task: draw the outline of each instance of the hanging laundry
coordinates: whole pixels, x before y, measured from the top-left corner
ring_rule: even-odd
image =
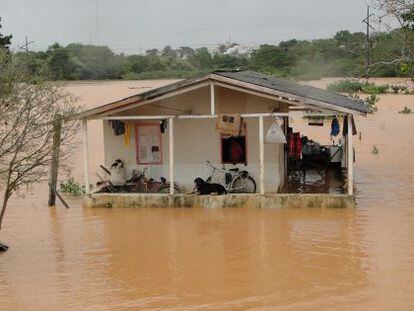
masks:
[[[162,120],[160,123],[160,130],[162,134],[164,134],[166,130],[167,126],[167,120]]]
[[[343,136],[347,136],[348,134],[348,116],[345,116],[343,122]],[[357,131],[353,116],[351,116],[352,130],[352,135],[357,135]]]
[[[222,114],[224,115],[219,115],[217,121],[216,126],[216,130],[218,130],[221,134],[225,135],[234,136],[238,136],[240,135],[241,127],[242,122],[240,114]]]
[[[125,126],[124,122],[116,120],[115,120],[113,121],[112,122],[112,127],[114,131],[114,134],[117,136],[123,135],[125,132]]]
[[[289,136],[289,156],[292,157],[300,159],[302,155],[302,141],[301,136],[299,132],[295,132],[297,133],[291,133]]]
[[[338,120],[335,116],[332,120],[331,125],[331,134],[329,135],[336,137],[340,132],[340,125]]]
[[[246,125],[247,127],[245,119],[241,118],[240,128],[239,135],[236,136],[246,136]]]
[[[131,129],[132,125],[129,123],[125,123],[125,127],[124,140],[124,146],[127,147],[130,145],[130,141]]]

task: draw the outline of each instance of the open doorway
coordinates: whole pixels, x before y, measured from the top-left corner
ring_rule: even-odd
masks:
[[[344,194],[345,178],[345,174],[343,174],[345,168],[346,150],[344,134],[341,130],[341,125],[344,119],[340,117],[322,117],[316,120],[308,118],[301,118],[291,119],[289,124],[286,129],[288,142],[285,148],[285,158],[287,163],[286,172],[286,180],[284,190],[285,193],[319,193]]]

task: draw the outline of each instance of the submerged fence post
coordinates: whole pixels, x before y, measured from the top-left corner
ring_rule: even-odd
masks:
[[[52,160],[49,182],[49,193],[48,206],[54,206],[56,201],[56,193],[58,173],[59,163],[60,148],[61,132],[62,121],[60,115],[56,115],[53,124],[53,133],[54,131],[53,137]]]

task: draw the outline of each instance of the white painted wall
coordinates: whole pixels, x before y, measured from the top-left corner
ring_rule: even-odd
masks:
[[[190,120],[176,119],[174,123],[175,151],[175,180],[180,183],[185,192],[190,192],[193,188],[193,180],[197,177],[208,178],[210,170],[204,163],[208,160],[221,169],[220,156],[220,135],[215,129],[216,119],[194,119]],[[217,87],[216,94],[216,112],[221,113],[271,112],[275,109],[281,111],[280,103],[246,94]],[[121,114],[125,115],[172,114],[170,109],[183,109],[190,110],[205,114],[209,112],[210,102],[209,93],[205,88],[163,101],[157,102],[156,106],[142,107]],[[105,165],[110,166],[113,161],[119,158],[125,162],[129,176],[133,169],[141,169],[148,166],[138,166],[136,159],[135,130],[131,131],[130,146],[124,146],[124,136],[115,136],[109,121],[103,121],[104,135]],[[284,172],[283,157],[283,145],[265,145],[265,186],[266,192],[276,192],[283,181]],[[259,188],[259,138],[258,118],[247,118],[246,122],[247,128],[247,148],[248,166],[236,165],[241,169],[249,171],[254,177]],[[148,177],[158,178],[162,176],[168,178],[169,167],[168,158],[169,151],[168,130],[162,135],[163,155],[163,166],[153,166],[149,171]],[[273,118],[265,118],[264,123],[266,133],[273,121]],[[217,172],[216,180],[221,182],[224,176]],[[226,165],[227,169],[235,166]],[[148,121],[153,123],[158,121]]]
[[[197,177],[205,178],[209,176],[210,170],[204,163],[208,160],[218,167],[222,168],[220,161],[220,135],[215,129],[215,120],[209,119],[207,120],[175,120],[174,124],[175,150],[175,178],[186,191],[191,191],[193,186],[193,180]],[[108,121],[104,121],[104,136],[105,164],[108,168],[117,158],[124,160],[128,173],[130,177],[133,169],[142,169],[148,165],[141,166],[137,166],[136,155],[135,131],[131,131],[131,141],[129,146],[124,146],[124,136],[115,136],[111,126]],[[283,146],[275,145],[265,145],[265,187],[267,192],[276,192],[281,182],[280,169],[280,156]],[[246,170],[252,173],[258,184],[259,170],[258,119],[247,119],[247,149],[248,165],[235,165],[241,169]],[[163,166],[153,165],[149,171],[149,177],[158,178],[164,175],[168,180],[168,161],[169,147],[168,130],[162,135],[163,153]],[[268,117],[265,121],[265,130],[269,128],[273,121]],[[223,182],[222,178],[224,178],[223,174],[217,173],[216,178],[217,182]],[[226,164],[226,168],[234,167],[236,166]]]

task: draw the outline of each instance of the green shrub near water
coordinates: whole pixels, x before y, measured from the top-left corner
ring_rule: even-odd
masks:
[[[348,93],[352,94],[356,93],[371,94],[387,94],[385,93],[397,94],[412,95],[414,94],[414,90],[410,89],[404,85],[391,85],[385,84],[381,85],[377,85],[371,82],[360,82],[354,79],[346,79],[342,80],[328,84],[327,88],[328,90],[343,93]]]
[[[367,83],[363,83],[362,89],[362,93],[369,94],[383,94],[388,92],[389,86],[388,84],[382,85],[375,85],[374,83],[370,83],[366,82]]]
[[[327,86],[327,90],[332,91],[344,93],[351,93],[349,94],[357,93],[362,91],[362,83],[358,82],[357,80],[351,79],[345,79],[347,80],[342,80],[328,84]]]
[[[345,93],[349,93],[353,94],[354,93],[377,94],[382,94],[387,93],[390,87],[388,84],[382,85],[377,85],[373,83],[366,82],[362,83],[354,79],[347,79],[334,82],[328,85],[327,88],[330,91]]]
[[[82,186],[78,185],[80,184],[73,179],[72,177],[67,180],[61,183],[60,186],[60,191],[63,193],[72,194],[70,195],[79,196],[85,194],[85,191]]]
[[[364,100],[368,105],[371,111],[371,112],[375,112],[379,109],[376,107],[376,103],[381,99],[375,94],[372,94],[369,96]]]

